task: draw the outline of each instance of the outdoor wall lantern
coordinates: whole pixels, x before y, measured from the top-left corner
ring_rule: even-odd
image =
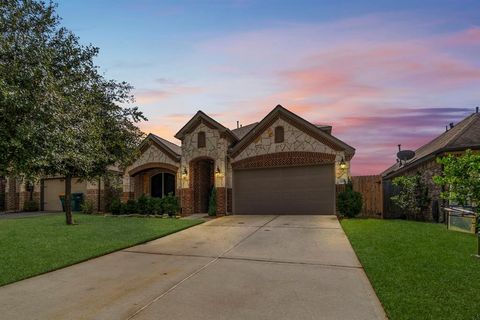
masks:
[[[345,170],[347,167],[347,165],[344,158],[342,158],[342,159],[339,166],[340,166],[340,169]]]
[[[215,173],[215,174],[217,177],[221,177],[222,175],[222,173],[219,167],[217,166]]]
[[[185,179],[188,175],[187,169],[185,168],[183,168],[182,177]]]

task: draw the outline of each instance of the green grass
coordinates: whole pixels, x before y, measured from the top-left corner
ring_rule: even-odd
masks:
[[[74,214],[77,225],[66,226],[64,214],[17,219],[0,219],[0,286],[76,263],[137,244],[158,238],[200,223],[200,220],[167,219],[151,218],[120,218]]]
[[[445,225],[397,220],[351,219],[342,221],[342,225],[390,319],[461,319],[480,320],[480,260],[471,256],[476,250],[476,239],[474,235],[451,231],[447,231]]]

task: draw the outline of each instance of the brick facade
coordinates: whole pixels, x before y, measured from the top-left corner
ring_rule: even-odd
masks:
[[[193,202],[193,189],[191,188],[182,188],[181,191],[180,199],[181,203],[181,215],[184,216],[190,215],[194,213]]]
[[[336,179],[346,180],[349,176],[349,162],[354,153],[354,149],[312,124],[294,115],[282,107],[278,105],[253,131],[242,134],[235,130],[230,130],[200,111],[174,136],[181,141],[181,146],[172,145],[169,141],[165,143],[149,135],[142,144],[140,157],[125,170],[123,181],[124,202],[129,198],[136,198],[143,194],[149,194],[148,171],[158,167],[170,166],[176,174],[177,195],[180,201],[182,215],[208,212],[209,195],[213,185],[217,192],[217,211],[220,216],[233,211],[233,171],[237,170],[262,167],[279,167],[333,164],[337,166],[342,162],[346,163],[347,169],[337,170]],[[274,132],[279,125],[284,131],[284,139],[275,141]]]
[[[276,153],[273,153],[255,156],[232,163],[233,169],[247,169],[251,168],[274,167],[285,167],[292,166],[313,165],[334,163],[335,159],[335,154],[331,154],[310,152],[280,152]]]
[[[6,180],[4,177],[0,177],[0,212],[4,211],[5,209],[5,205],[6,187]]]
[[[226,193],[227,191],[225,187],[218,187],[216,191],[217,212],[217,216],[222,216],[226,214],[227,212],[227,195]]]

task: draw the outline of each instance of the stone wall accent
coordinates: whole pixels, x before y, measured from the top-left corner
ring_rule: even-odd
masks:
[[[232,158],[232,166],[238,168],[240,161],[252,158],[259,159],[255,157],[272,154],[286,153],[288,157],[303,157],[303,154],[308,153],[327,155],[329,163],[336,161],[336,180],[338,184],[350,177],[349,162],[350,158],[346,156],[344,151],[337,151],[331,146],[327,145],[325,141],[320,141],[316,138],[299,129],[289,121],[282,118],[277,118],[272,124],[251,143],[236,155]],[[274,134],[276,126],[283,126],[284,130],[284,142],[279,143],[275,143]],[[347,165],[347,169],[343,170],[339,170],[339,164],[343,159]],[[303,164],[297,159],[292,159],[291,162],[298,162],[298,166]],[[327,163],[325,161],[311,164]],[[298,152],[298,156],[294,155]]]
[[[205,206],[199,203],[195,204],[194,192],[199,192],[202,187],[199,183],[204,179],[209,179],[206,177],[202,177],[196,176],[199,171],[197,167],[198,163],[197,160],[204,159],[209,159],[213,160],[213,171],[220,170],[221,174],[218,175],[210,174],[211,184],[218,188],[225,188],[227,181],[231,184],[231,176],[232,172],[228,168],[227,152],[231,142],[229,137],[213,127],[203,122],[199,122],[197,126],[183,137],[182,144],[182,154],[181,165],[179,171],[180,180],[183,190],[189,189],[188,195],[182,197],[182,213],[186,215],[194,213],[205,213],[199,211],[205,211]],[[199,132],[205,132],[206,142],[206,146],[198,148],[197,140]],[[183,175],[185,168],[188,174]],[[194,186],[194,180],[198,182]]]
[[[169,164],[175,167],[179,168],[179,162],[174,160],[168,155],[158,148],[156,144],[150,144],[144,151],[131,165],[126,168],[126,173],[142,165],[155,162]]]
[[[126,168],[123,178],[123,194],[124,192],[123,200],[127,201],[131,194],[135,194],[132,199],[139,198],[142,194],[150,194],[150,184],[145,184],[145,179],[149,179],[154,171],[158,169],[167,172],[172,173],[176,175],[176,179],[177,189],[182,184],[180,166],[180,162],[174,159],[160,148],[156,143],[151,142],[143,151],[133,164]],[[143,173],[139,172],[146,171]]]
[[[335,160],[335,154],[331,154],[310,152],[280,152],[276,153],[272,153],[255,156],[232,163],[233,169],[248,169],[253,168],[276,167],[303,166],[301,165],[315,165],[333,163]]]
[[[215,180],[216,187],[224,187],[226,179],[226,159],[228,148],[231,142],[227,136],[223,135],[216,129],[212,128],[201,122],[195,129],[185,135],[182,141],[182,157],[180,170],[182,173],[184,168],[188,169],[191,161],[203,157],[214,159],[214,170],[218,167],[223,174],[223,178]],[[206,140],[206,147],[198,148],[197,141],[198,132],[205,132]],[[185,183],[189,184],[191,179],[190,170],[185,178]]]
[[[298,151],[305,152],[315,152],[335,155],[340,157],[345,155],[343,151],[337,151],[330,147],[281,118],[279,118],[270,126],[249,145],[237,155],[235,155],[233,161],[237,161],[254,156],[273,153]],[[283,126],[284,130],[284,142],[279,143],[275,143],[274,138],[274,129],[278,126]]]

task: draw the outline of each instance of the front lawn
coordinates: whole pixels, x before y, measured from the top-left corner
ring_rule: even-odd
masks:
[[[447,230],[445,225],[398,220],[350,219],[342,221],[342,225],[390,319],[457,319],[480,320],[480,260],[470,256],[476,252],[476,236]]]
[[[164,236],[200,223],[202,220],[194,220],[147,218],[120,218],[75,214],[74,218],[78,224],[73,226],[66,226],[64,214],[17,219],[0,219],[0,286],[26,278],[63,267],[98,256]]]

